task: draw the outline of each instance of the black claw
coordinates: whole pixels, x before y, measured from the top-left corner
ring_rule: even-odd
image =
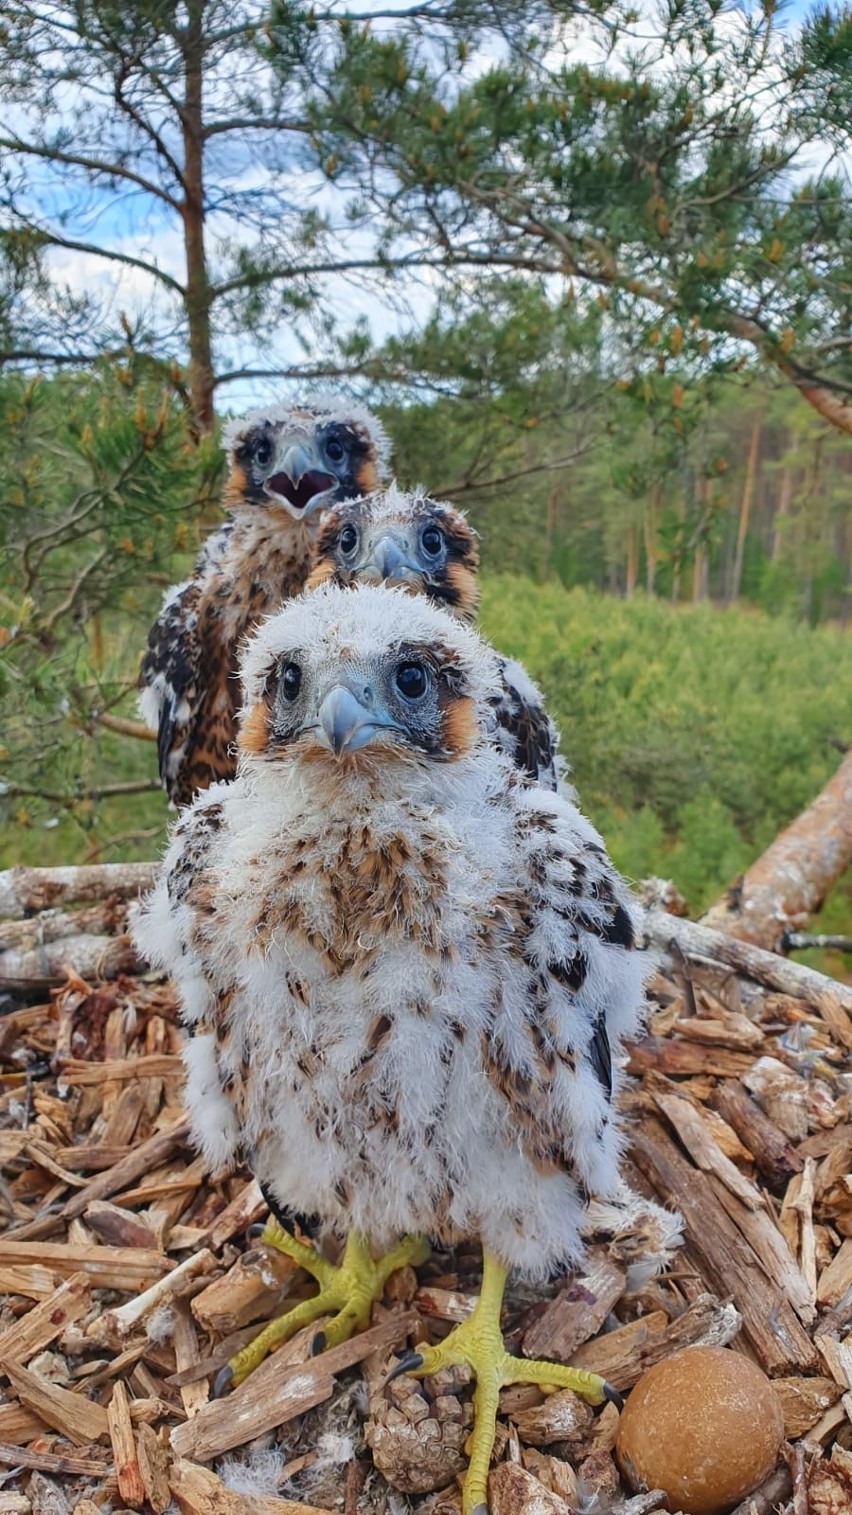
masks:
[[[614,1404],[619,1412],[624,1408],[624,1400],[620,1393],[609,1383],[605,1381],[604,1386],[604,1394],[606,1402]]]
[[[224,1397],[230,1390],[234,1377],[233,1368],[229,1365],[225,1365],[217,1374],[213,1382],[211,1393],[213,1399],[218,1399]]]
[[[322,1331],[318,1331],[313,1337],[310,1344],[309,1354],[311,1358],[321,1355],[326,1346],[326,1334]]]
[[[268,1222],[265,1221],[261,1222],[256,1222],[249,1225],[246,1231],[246,1236],[249,1241],[254,1241],[260,1238],[266,1230]]]
[[[424,1359],[420,1353],[412,1352],[405,1355],[394,1367],[385,1378],[382,1388],[385,1389],[394,1379],[406,1373],[415,1371],[422,1367]]]

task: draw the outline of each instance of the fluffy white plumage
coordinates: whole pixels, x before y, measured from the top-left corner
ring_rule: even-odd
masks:
[[[385,588],[320,588],[264,622],[244,652],[243,751],[236,780],[201,794],[175,828],[161,881],[138,915],[135,939],[151,962],[174,975],[193,1036],[187,1048],[188,1106],[196,1139],[214,1166],[243,1156],[284,1206],[317,1215],[337,1233],[357,1228],[383,1248],[403,1233],[425,1233],[448,1240],[475,1234],[500,1261],[540,1278],[578,1255],[584,1193],[617,1193],[619,1141],[610,1101],[619,1039],[640,1023],[646,960],[633,946],[632,906],[594,828],[567,799],[524,780],[488,737],[489,703],[499,682],[497,658],[475,633],[421,598]],[[438,757],[400,740],[380,740],[341,760],[303,726],[295,737],[282,724],[280,670],[298,658],[307,711],[337,679],[379,688],[388,668],[415,657],[432,661],[444,742]]]

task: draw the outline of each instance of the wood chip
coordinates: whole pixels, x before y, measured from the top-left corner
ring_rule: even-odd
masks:
[[[78,1272],[73,1274],[50,1295],[21,1317],[18,1322],[0,1335],[0,1361],[24,1362],[59,1336],[69,1322],[77,1320],[89,1310],[91,1301],[90,1280],[84,1272]]]
[[[703,1171],[715,1174],[730,1191],[750,1209],[759,1210],[763,1205],[762,1197],[755,1187],[719,1149],[701,1115],[688,1100],[671,1095],[655,1094],[655,1102],[670,1122],[694,1162]]]
[[[147,1285],[169,1271],[170,1263],[161,1253],[136,1249],[9,1240],[0,1235],[0,1263],[17,1265],[40,1264],[69,1279],[77,1271],[84,1273],[92,1286],[116,1289],[126,1291]]]
[[[128,1506],[139,1509],[146,1499],[146,1490],[139,1465],[133,1431],[130,1419],[128,1397],[124,1383],[119,1379],[114,1384],[111,1398],[106,1411],[108,1426],[120,1496]]]
[[[623,1392],[633,1387],[646,1370],[674,1352],[691,1345],[727,1346],[736,1336],[740,1328],[740,1317],[732,1305],[709,1295],[702,1295],[677,1319],[670,1322],[664,1312],[654,1312],[587,1342],[572,1355],[571,1364],[598,1373]]]
[[[111,1472],[111,1463],[87,1457],[82,1457],[71,1454],[61,1455],[44,1452],[36,1452],[20,1447],[0,1443],[0,1464],[8,1466],[18,1466],[48,1473],[63,1474],[101,1479]]]
[[[39,1375],[7,1360],[0,1360],[0,1369],[8,1378],[21,1403],[36,1413],[43,1421],[79,1446],[106,1439],[108,1434],[107,1416],[103,1408],[79,1393],[75,1393],[50,1383]]]
[[[254,1321],[272,1317],[282,1305],[295,1274],[299,1272],[298,1265],[284,1254],[265,1247],[256,1247],[242,1255],[225,1275],[215,1279],[191,1301],[191,1313],[204,1332],[227,1335]]]
[[[790,1441],[796,1440],[809,1432],[827,1410],[837,1403],[841,1395],[841,1389],[832,1378],[815,1376],[774,1379],[774,1387],[781,1401],[784,1417],[786,1439]]]
[[[169,1461],[167,1454],[150,1425],[143,1423],[136,1428],[136,1447],[139,1469],[144,1487],[145,1498],[156,1515],[163,1515],[172,1500],[168,1481]]]
[[[355,1365],[373,1352],[393,1349],[403,1342],[418,1323],[418,1318],[413,1312],[407,1312],[365,1332],[317,1357],[295,1366],[280,1362],[280,1352],[267,1359],[240,1387],[223,1400],[212,1401],[190,1421],[172,1431],[171,1443],[176,1455],[206,1462],[282,1424],[327,1399],[333,1391],[335,1374]],[[314,1333],[311,1327],[305,1344]]]
[[[169,1474],[169,1488],[183,1515],[328,1515],[327,1511],[295,1501],[259,1495],[240,1495],[226,1489],[220,1478],[210,1470],[179,1457],[174,1462]]]
[[[525,1334],[521,1351],[528,1358],[546,1358],[567,1364],[576,1348],[600,1330],[606,1318],[625,1290],[626,1278],[624,1270],[611,1260],[602,1249],[592,1249],[587,1256],[585,1272],[562,1289],[531,1328]]]
[[[662,1197],[674,1201],[684,1218],[690,1245],[700,1259],[706,1277],[722,1296],[731,1297],[742,1317],[744,1330],[764,1370],[771,1376],[813,1371],[817,1366],[816,1351],[783,1292],[768,1279],[753,1251],[714,1194],[708,1178],[683,1159],[658,1122],[650,1120],[633,1133],[632,1159]]]

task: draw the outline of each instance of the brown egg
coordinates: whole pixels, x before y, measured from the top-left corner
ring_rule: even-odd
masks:
[[[671,1508],[695,1515],[721,1515],[751,1492],[774,1468],[785,1428],[780,1401],[770,1381],[758,1367],[739,1354],[723,1348],[697,1347],[677,1353],[647,1371],[633,1389],[619,1423],[615,1454],[624,1477],[636,1490],[658,1488],[666,1491]]]

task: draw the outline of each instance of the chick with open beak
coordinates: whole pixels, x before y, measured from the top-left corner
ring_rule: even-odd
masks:
[[[228,454],[228,473],[223,500],[229,518],[206,541],[191,577],[170,590],[150,634],[139,680],[141,714],[157,733],[160,776],[172,802],[183,806],[215,780],[233,778],[236,765],[236,723],[239,700],[237,658],[241,641],[259,620],[302,591],[311,568],[314,543],[323,508],[375,488],[387,466],[388,442],[380,423],[364,407],[329,397],[295,407],[263,409],[225,427],[223,441]]]
[[[230,472],[225,501],[233,510],[242,502],[254,506],[283,506],[294,519],[301,520],[322,507],[375,490],[386,461],[387,441],[379,423],[368,412],[340,401],[327,401],[299,407],[254,412],[244,420],[227,427],[224,440],[230,456]]]

